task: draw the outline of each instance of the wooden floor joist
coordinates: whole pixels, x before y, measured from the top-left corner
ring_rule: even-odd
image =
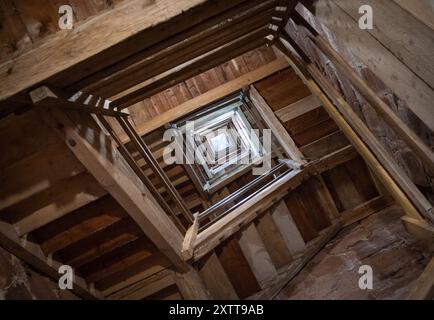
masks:
[[[253,49],[263,45],[266,41],[265,37],[268,33],[268,28],[264,26],[242,37],[181,65],[166,72],[146,82],[144,86],[140,85],[129,89],[126,94],[122,93],[122,96],[118,96],[112,97],[113,101],[111,106],[121,110],[141,101],[178,83],[201,73]]]
[[[221,21],[222,17],[215,17],[216,24],[209,28],[199,31],[186,39],[164,49],[156,52],[135,63],[128,65],[128,61],[124,61],[104,71],[105,76],[100,81],[96,81],[87,86],[84,91],[103,96],[115,96],[158,75],[207,53],[215,49],[263,26],[269,21],[273,11],[272,5],[277,0],[270,0],[260,3],[256,0],[250,8],[246,8],[246,11]],[[113,68],[120,71],[111,73]],[[172,43],[174,40],[171,38],[167,40]],[[208,20],[203,24],[209,24]],[[134,57],[135,61],[139,57]],[[81,89],[81,85],[76,87]],[[123,66],[127,67],[120,69]]]
[[[205,93],[187,101],[184,103],[170,110],[160,114],[138,125],[136,129],[140,136],[145,135],[163,126],[167,123],[172,122],[189,114],[215,101],[232,93],[242,89],[242,88],[267,77],[274,73],[282,70],[288,67],[287,59],[281,58],[266,65],[239,77]],[[125,135],[120,136],[123,143],[129,143],[129,138]]]
[[[388,174],[392,177],[422,215],[423,216],[434,221],[434,208],[422,193],[410,179],[404,171],[398,166],[394,160],[364,123],[353,110],[349,104],[345,101],[339,93],[330,83],[324,75],[320,72],[318,68],[311,63],[307,63],[306,69],[328,96],[334,101],[336,106],[345,119],[363,141],[376,156],[383,167],[387,170]],[[288,41],[292,41],[287,33],[282,37]],[[297,46],[293,41],[292,45]],[[285,50],[283,46],[281,50]]]
[[[61,276],[59,272],[59,267],[63,264],[44,255],[40,246],[25,239],[19,237],[13,226],[4,222],[0,222],[0,245],[13,254],[38,270],[38,271],[54,280],[57,284],[57,282]],[[98,299],[103,298],[103,295],[98,291],[93,288],[84,280],[79,275],[74,275],[73,280],[73,292],[84,299]]]
[[[122,78],[122,76],[128,76],[135,72],[144,70],[146,66],[153,64],[162,67],[172,58],[174,53],[185,53],[187,48],[187,50],[200,48],[201,41],[215,38],[219,33],[226,33],[232,29],[236,24],[249,20],[253,17],[260,16],[277,2],[277,0],[270,0],[266,1],[258,0],[243,2],[237,1],[236,5],[218,15],[214,16],[202,21],[193,27],[172,36],[121,61],[73,84],[72,87],[78,89],[84,88],[87,92],[92,92],[99,89],[106,91],[105,87],[109,83],[113,83],[113,80]]]
[[[287,106],[275,112],[275,114],[283,124],[284,123],[300,116],[306,113],[321,107],[321,103],[316,96],[311,95]]]
[[[306,163],[303,156],[296,145],[294,141],[283,126],[279,121],[274,114],[272,110],[268,105],[265,100],[256,89],[254,86],[250,86],[250,97],[259,113],[273,133],[291,159],[301,164]]]
[[[311,77],[309,72],[299,57],[296,57],[283,41],[278,44],[279,49],[288,56],[288,60],[295,70],[312,92],[314,94],[322,101],[324,107],[352,143],[356,149],[384,184],[398,204],[400,204],[408,215],[413,218],[419,220],[424,220],[413,204],[396,183],[390,175],[384,168],[367,146],[348,123],[346,119],[342,116],[331,101],[325,94],[318,85]]]
[[[53,85],[57,84],[63,87],[74,83],[84,77],[100,70],[164,39],[175,33],[183,31],[213,16],[242,3],[242,0],[225,0],[217,2],[211,2],[204,0],[182,0],[174,2],[170,0],[164,0],[156,2],[144,2],[140,0],[133,0],[125,3],[92,19],[87,20],[71,32],[63,33],[58,33],[48,38],[38,46],[14,59],[4,62],[0,67],[0,102],[46,80]],[[34,63],[36,56],[39,63]]]
[[[413,288],[407,297],[407,300],[430,300],[434,299],[434,258],[432,258],[428,265],[425,269],[420,277],[416,280]]]
[[[130,170],[111,141],[96,124],[91,116],[73,111],[66,113],[60,110],[48,109],[41,113],[41,117],[45,123],[53,128],[65,142],[75,155],[102,186],[113,196],[145,233],[155,244],[173,263],[179,270],[185,270],[186,266],[180,255],[180,251],[183,238],[174,224],[155,201],[145,186]],[[87,130],[82,130],[84,125]]]

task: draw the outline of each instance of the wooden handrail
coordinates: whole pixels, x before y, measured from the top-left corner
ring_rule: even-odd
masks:
[[[165,173],[161,168],[152,153],[142,139],[137,133],[128,121],[120,117],[116,117],[119,123],[125,132],[136,147],[139,152],[146,162],[151,168],[155,174],[159,177],[168,193],[174,202],[178,207],[182,214],[189,224],[193,222],[191,213],[176,189],[173,185],[170,180]]]
[[[395,132],[420,158],[433,172],[434,170],[434,154],[408,126],[394,113],[386,103],[381,100],[378,96],[367,84],[353,69],[341,55],[333,49],[329,43],[296,11],[291,19],[306,31],[307,37],[332,61],[334,66],[348,78],[348,79],[385,121]],[[282,33],[282,37],[288,37],[286,33]]]
[[[312,64],[303,61],[292,53],[286,46],[282,39],[278,39],[281,40],[275,44],[288,58],[288,60],[292,67],[305,83],[314,95],[315,94],[322,102],[324,107],[331,117],[336,123],[352,143],[356,149],[383,183],[397,203],[400,204],[408,216],[417,219],[424,220],[412,203],[393,179],[377,159],[375,155],[369,149],[365,143],[357,134],[341,114],[315,81],[312,78],[309,71],[306,66]]]
[[[237,231],[241,225],[249,223],[260,211],[273,203],[273,200],[281,194],[281,197],[288,192],[296,188],[306,179],[310,176],[310,171],[306,168],[302,170],[294,170],[285,174],[279,179],[272,182],[249,198],[236,208],[209,227],[198,234],[194,247],[194,260],[196,261],[218,245],[222,241]]]

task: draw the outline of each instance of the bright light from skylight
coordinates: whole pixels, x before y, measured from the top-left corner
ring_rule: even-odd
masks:
[[[213,149],[215,153],[217,153],[229,147],[229,141],[227,135],[224,133],[223,133],[216,136],[211,139],[211,144]]]

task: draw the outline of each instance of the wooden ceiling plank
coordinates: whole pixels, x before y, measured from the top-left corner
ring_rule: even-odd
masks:
[[[59,280],[59,274],[58,269],[63,263],[47,258],[42,252],[40,246],[32,242],[20,238],[12,225],[0,221],[0,242],[1,246],[19,258],[25,261],[42,273],[57,281]],[[85,299],[93,299],[102,298],[103,296],[98,290],[92,289],[84,279],[77,275],[74,275],[73,279],[74,285],[72,290],[79,296]]]
[[[248,85],[263,79],[274,73],[289,67],[285,59],[281,58],[270,63],[224,84],[190,100],[149,120],[142,123],[136,127],[137,132],[142,136],[148,134],[157,129],[165,124],[173,121],[197,110],[204,106],[213,102],[220,98],[228,95],[239,90]],[[130,139],[125,135],[119,137],[123,143],[128,143]]]
[[[183,33],[179,34],[164,41],[125,60],[89,77],[78,83],[71,86],[76,90],[80,89],[100,95],[105,96],[109,91],[113,95],[124,90],[122,84],[133,79],[142,78],[148,74],[154,69],[160,69],[165,67],[168,63],[172,66],[167,68],[167,70],[182,63],[179,58],[184,56],[184,62],[193,58],[195,54],[198,56],[206,52],[209,46],[208,43],[218,39],[225,35],[231,34],[243,29],[254,21],[269,19],[272,13],[272,6],[277,0],[260,1],[256,0],[246,4],[241,4],[242,12],[239,6],[212,19],[212,22],[206,21]],[[111,90],[116,89],[116,83],[120,88],[118,92]],[[190,52],[190,58],[185,57]],[[266,21],[262,24],[266,25]]]
[[[142,232],[132,221],[123,219],[122,220],[92,234],[91,234],[61,250],[58,254],[62,257],[62,260],[73,266],[79,267],[92,261],[108,253],[132,242],[138,239],[142,234]]]
[[[266,25],[271,14],[271,10],[247,20],[242,21],[231,28],[226,29],[213,36],[211,36],[169,53],[163,56],[157,55],[161,58],[135,70],[125,69],[117,75],[108,77],[102,81],[90,86],[85,90],[95,94],[106,97],[114,96],[134,86],[198,57],[239,38],[246,34]]]
[[[179,0],[175,2],[168,0],[145,2],[141,0],[132,0],[83,23],[70,32],[59,32],[49,37],[37,47],[13,59],[7,61],[0,65],[0,102],[44,81],[53,84],[66,86],[92,73],[119,61],[143,49],[144,46],[150,46],[174,33],[183,31],[194,25],[242,2],[241,0],[225,0],[216,2],[203,0]]]
[[[283,123],[287,122],[300,116],[306,113],[321,107],[321,103],[315,96],[311,95],[287,106],[275,112],[275,114],[280,120]]]
[[[155,81],[151,80],[150,84],[135,90],[113,101],[111,106],[123,109],[129,106],[155,94],[176,84],[201,73],[259,46],[265,43],[265,36],[268,32],[267,28],[262,28],[249,34],[242,38],[217,49],[207,54],[174,69],[169,72]]]
[[[208,19],[204,19],[199,23],[186,30],[177,33],[167,38],[161,38],[159,42],[142,50],[119,62],[101,70],[69,86],[76,90],[83,88],[87,90],[92,90],[92,84],[100,81],[119,73],[132,72],[136,69],[142,67],[151,62],[156,62],[158,58],[165,55],[172,50],[179,50],[179,45],[188,44],[204,33],[210,32],[214,28],[220,28],[226,26],[221,22],[246,11],[250,10],[261,1],[256,0],[254,1],[236,1],[233,6],[228,6],[228,10],[225,11]],[[263,3],[260,8],[264,5]]]

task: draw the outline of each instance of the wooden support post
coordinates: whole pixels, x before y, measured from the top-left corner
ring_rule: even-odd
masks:
[[[238,300],[239,298],[222,265],[220,261],[215,252],[211,252],[208,256],[204,257],[199,263],[199,273],[202,279],[210,293],[213,299],[220,300]]]
[[[254,105],[275,136],[286,152],[291,159],[296,161],[302,164],[306,163],[301,152],[300,151],[293,140],[289,135],[287,131],[276,117],[275,115],[264,99],[253,85],[251,84],[249,94],[250,92],[250,97]]]
[[[198,213],[194,214],[194,219],[193,223],[187,231],[185,235],[181,251],[181,254],[184,259],[184,260],[188,260],[192,258],[193,256],[194,251],[194,247],[198,232],[199,228],[199,222]]]
[[[276,269],[254,224],[250,224],[241,232],[241,236],[239,240],[239,244],[241,249],[251,268],[257,280],[261,287],[262,287],[277,275]]]
[[[362,140],[344,118],[318,85],[311,77],[303,62],[290,51],[282,41],[276,43],[277,47],[288,56],[288,60],[294,69],[314,95],[315,93],[322,102],[324,107],[332,118],[344,133],[367,163],[377,175],[387,188],[397,203],[400,204],[408,216],[419,220],[423,219],[417,210],[390,175],[384,168]]]
[[[301,235],[284,201],[280,201],[271,211],[271,215],[283,238],[288,249],[292,256],[295,256],[304,250],[306,246],[306,244]]]
[[[417,280],[413,288],[409,294],[406,299],[409,300],[430,300],[434,299],[434,258],[432,258],[430,262],[425,269],[422,274]]]
[[[175,281],[182,295],[185,300],[205,300],[210,299],[210,295],[198,273],[196,269],[190,267],[190,270],[184,273],[175,273],[174,275]]]

